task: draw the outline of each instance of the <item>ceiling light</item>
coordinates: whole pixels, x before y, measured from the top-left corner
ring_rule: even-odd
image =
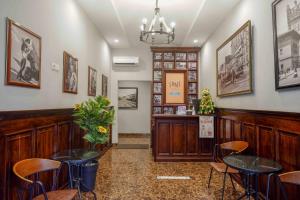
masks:
[[[196,39],[192,42],[196,43],[200,42]]]
[[[165,20],[165,18],[160,15],[160,9],[158,6],[158,0],[156,0],[156,6],[154,12],[154,16],[150,23],[148,27],[147,26],[147,20],[145,17],[142,21],[142,24],[140,28],[141,30],[140,37],[140,41],[151,44],[169,44],[174,41],[175,37],[175,22],[170,23],[170,26],[168,26]]]
[[[115,43],[119,43],[119,40],[117,39],[114,40]]]

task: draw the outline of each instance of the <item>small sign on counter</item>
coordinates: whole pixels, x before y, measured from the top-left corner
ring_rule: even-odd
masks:
[[[199,119],[199,138],[214,138],[214,116],[201,116],[200,114]]]

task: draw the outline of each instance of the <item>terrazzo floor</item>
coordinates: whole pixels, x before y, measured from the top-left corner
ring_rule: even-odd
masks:
[[[95,191],[98,199],[103,200],[189,200],[221,199],[221,189],[222,177],[220,174],[214,173],[210,189],[207,189],[207,182],[210,168],[208,163],[195,163],[190,162],[180,163],[158,163],[154,162],[151,153],[151,149],[121,149],[111,148],[100,160],[100,166],[97,175],[97,179]],[[242,189],[236,183],[237,191],[234,191],[230,183],[229,177],[227,180],[225,194],[225,199],[237,199],[242,193]],[[157,176],[191,176],[192,180],[157,180]],[[135,143],[145,143],[145,138],[134,138]],[[124,141],[120,140],[122,143],[128,139],[127,137]],[[147,141],[149,142],[149,137]]]

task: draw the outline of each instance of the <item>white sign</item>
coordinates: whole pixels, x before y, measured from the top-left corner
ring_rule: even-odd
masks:
[[[212,116],[199,116],[199,138],[214,138],[214,117]]]

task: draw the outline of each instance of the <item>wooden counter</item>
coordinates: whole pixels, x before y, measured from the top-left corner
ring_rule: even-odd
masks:
[[[212,160],[212,155],[214,143],[214,139],[199,138],[199,116],[195,115],[152,115],[152,146],[153,150],[154,160],[158,162],[169,161],[208,161]]]

